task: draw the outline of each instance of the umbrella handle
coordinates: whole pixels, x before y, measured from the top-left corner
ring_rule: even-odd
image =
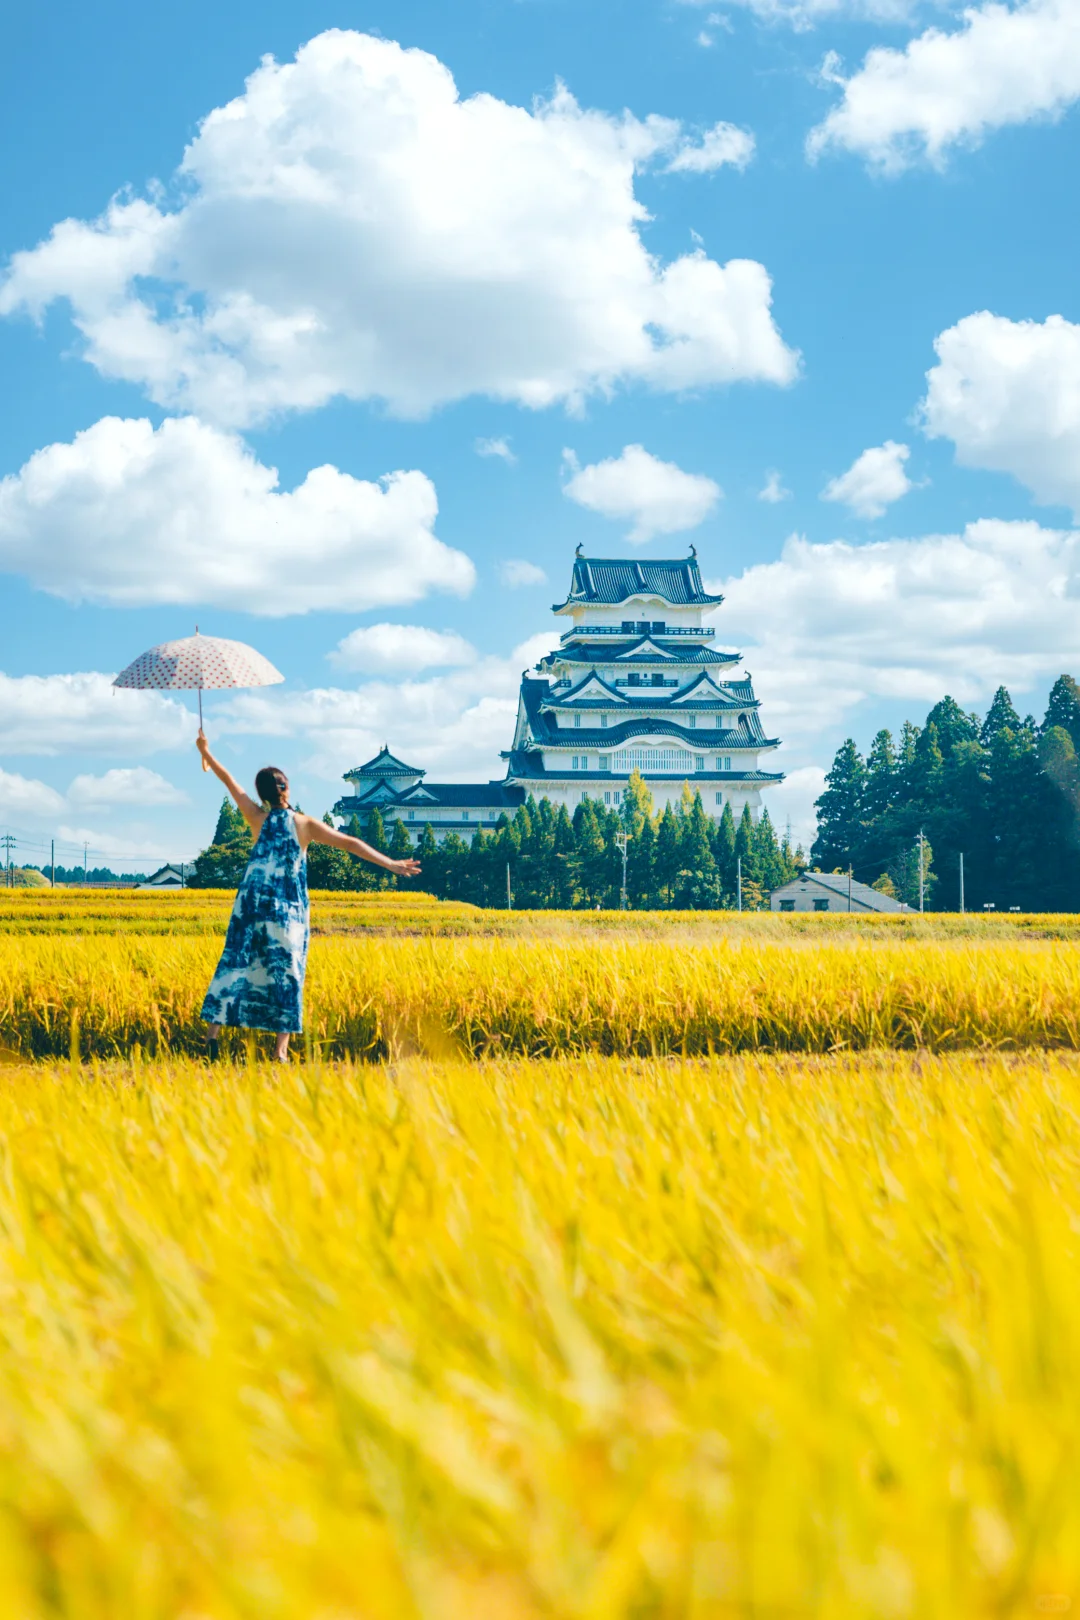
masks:
[[[202,692],[201,685],[198,691],[199,713],[199,724],[200,732],[203,731]],[[204,773],[209,769],[205,756],[201,756],[201,766]]]

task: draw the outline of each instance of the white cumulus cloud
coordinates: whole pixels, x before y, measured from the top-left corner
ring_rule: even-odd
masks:
[[[1080,95],[1080,9],[1074,0],[1031,0],[1013,7],[992,1],[963,11],[963,26],[951,33],[932,26],[902,49],[878,47],[869,52],[860,69],[846,80],[838,73],[835,58],[826,59],[825,74],[842,88],[842,99],[808,137],[807,154],[813,159],[831,146],[859,154],[874,166],[892,174],[923,160],[940,167],[952,147],[978,145],[989,132],[1004,126],[1060,116]]]
[[[1033,522],[983,519],[959,533],[854,545],[841,541],[815,545],[796,535],[787,540],[780,558],[710,587],[724,592],[725,601],[714,617],[718,640],[743,650],[764,705],[767,731],[797,745],[812,734],[846,722],[846,715],[867,698],[898,699],[927,707],[947,692],[966,705],[983,702],[1002,682],[1019,692],[1064,671],[1080,671],[1080,531],[1046,529]]]
[[[24,574],[33,584],[63,598],[123,605],[211,603],[266,615],[284,615],[317,609],[354,610],[411,602],[436,589],[465,594],[476,579],[472,561],[435,538],[436,491],[423,472],[393,472],[377,483],[358,480],[330,465],[313,469],[294,491],[279,492],[277,471],[260,463],[239,438],[192,418],[166,419],[156,431],[148,420],[105,417],[67,443],[55,443],[35,453],[19,472],[0,481],[0,568]]]
[[[29,778],[0,769],[0,819],[10,825],[55,815],[65,809],[65,801],[61,794],[40,780]]]
[[[860,516],[871,520],[882,516],[888,506],[903,496],[913,487],[904,469],[910,454],[908,446],[888,440],[883,445],[870,448],[863,452],[846,472],[830,481],[822,492],[821,499],[844,504]]]
[[[356,629],[345,637],[328,657],[339,668],[374,674],[411,670],[416,671],[430,667],[467,665],[476,661],[476,649],[456,632],[441,632],[418,626],[382,623]]]
[[[627,538],[632,543],[643,543],[660,534],[671,534],[696,527],[709,515],[723,495],[719,485],[706,476],[684,472],[677,464],[657,459],[639,444],[627,445],[619,456],[581,467],[572,451],[564,451],[564,464],[571,475],[563,485],[563,493],[574,502],[606,517],[633,523]]]
[[[1010,320],[984,311],[966,317],[939,336],[934,344],[939,363],[929,372],[921,419],[929,436],[953,439],[958,461],[965,466],[1009,473],[1025,484],[1040,502],[1069,506],[1080,519],[1080,327],[1055,314],[1043,322]]]
[[[81,810],[109,809],[120,806],[155,807],[189,803],[188,796],[159,774],[145,767],[110,768],[101,775],[81,774],[74,778],[67,791],[68,802],[74,808]]]
[[[72,674],[10,676],[0,673],[0,751],[8,755],[61,755],[75,753],[145,755],[194,745],[198,718],[179,701],[156,691],[115,690],[110,673],[88,672]]]
[[[749,164],[755,154],[755,138],[750,132],[730,123],[721,121],[704,133],[698,142],[687,140],[681,145],[667,164],[668,172],[709,173],[728,165],[743,169]]]
[[[503,584],[513,589],[547,584],[547,575],[541,567],[527,560],[519,559],[508,559],[499,563],[498,568],[499,577]]]
[[[431,54],[356,32],[330,29],[305,44],[289,64],[265,58],[236,99],[208,114],[185,153],[171,201],[116,198],[96,221],[64,220],[38,247],[15,254],[0,294],[0,311],[39,314],[56,299],[67,300],[88,360],[104,374],[138,384],[159,404],[238,426],[290,409],[311,409],[337,396],[381,400],[406,417],[475,393],[538,408],[630,382],[674,390],[746,379],[790,383],[798,366],[771,318],[771,282],[761,263],[738,259],[722,265],[697,252],[665,264],[646,248],[639,232],[648,215],[634,191],[637,172],[691,151],[678,120],[584,110],[564,88],[530,110],[482,93],[461,100],[449,70]],[[682,167],[710,164],[708,139]]]

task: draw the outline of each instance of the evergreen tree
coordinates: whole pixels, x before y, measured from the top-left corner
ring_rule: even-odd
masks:
[[[1076,752],[1080,754],[1080,687],[1072,677],[1062,673],[1055,682],[1050,694],[1041,732],[1045,736],[1051,729],[1058,728],[1067,733]]]
[[[847,868],[860,846],[862,837],[862,812],[866,773],[864,762],[853,740],[849,738],[841,746],[826,777],[826,788],[815,807],[818,813],[818,831],[810,856],[822,871],[830,871],[837,867]]]
[[[227,795],[222,801],[214,834],[210,846],[224,847],[246,834],[250,837],[250,832],[242,814]]]
[[[656,833],[654,819],[646,816],[637,835],[632,838],[628,847],[627,878],[628,893],[630,906],[636,909],[651,908],[656,904],[655,889],[655,875]]]
[[[737,873],[741,878],[741,885],[743,909],[756,909],[755,901],[759,903],[761,895],[761,876],[759,868],[755,838],[755,829],[749,805],[745,805],[736,830],[735,849]]]
[[[736,825],[730,801],[726,800],[720,820],[713,835],[713,847],[718,876],[725,903],[730,909],[734,904],[736,865]]]
[[[652,796],[639,773],[636,769],[631,772],[626,786],[622,793],[620,809],[620,818],[624,830],[633,838],[639,837],[644,823],[652,820],[654,812]]]
[[[234,889],[239,886],[251,852],[252,834],[240,811],[226,798],[222,803],[211,845],[196,858],[187,881],[189,887]]]
[[[666,804],[657,824],[653,890],[658,905],[665,907],[673,905],[680,867],[679,854],[679,824],[670,804]]]
[[[703,806],[700,792],[691,793],[684,787],[679,846],[679,873],[676,897],[679,906],[689,909],[715,909],[722,903],[716,864],[712,849],[711,826]]]
[[[1021,722],[1006,688],[1000,686],[995,693],[991,706],[982,725],[979,739],[984,748],[992,748],[1006,731],[1015,737],[1021,730]]]
[[[753,832],[753,846],[760,886],[765,897],[790,879],[788,863],[783,858],[767,808],[764,807]]]

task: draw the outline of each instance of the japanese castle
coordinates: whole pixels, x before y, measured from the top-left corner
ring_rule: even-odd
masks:
[[[703,612],[718,607],[723,597],[705,593],[694,547],[686,560],[641,561],[575,557],[570,593],[552,611],[568,623],[556,649],[523,675],[515,730],[504,779],[483,784],[428,784],[425,770],[405,764],[384,747],[375,758],[345,775],[353,790],[334,805],[333,814],[347,818],[378,807],[385,821],[414,824],[418,842],[428,822],[439,840],[452,831],[466,837],[516,810],[531,793],[573,811],[585,797],[617,807],[631,771],[640,772],[658,809],[680,800],[684,782],[700,792],[707,814],[718,820],[729,803],[737,820],[746,804],[757,817],[762,789],[782,781],[782,774],[759,770],[759,756],[778,747],[779,740],[765,735],[750,677],[737,674],[740,655],[714,649],[715,629],[702,623]]]

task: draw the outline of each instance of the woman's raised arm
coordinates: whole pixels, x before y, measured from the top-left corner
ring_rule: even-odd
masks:
[[[302,816],[303,832],[306,836],[304,841],[322,843],[342,850],[396,874],[406,876],[417,876],[421,870],[419,861],[412,857],[396,860],[377,850],[363,841],[327,825],[312,816]]]
[[[227,770],[211,753],[204,733],[200,727],[197,739],[197,747],[207,766],[219,779],[233,798],[245,820],[255,833],[259,832],[265,814],[261,806],[248,795]]]

